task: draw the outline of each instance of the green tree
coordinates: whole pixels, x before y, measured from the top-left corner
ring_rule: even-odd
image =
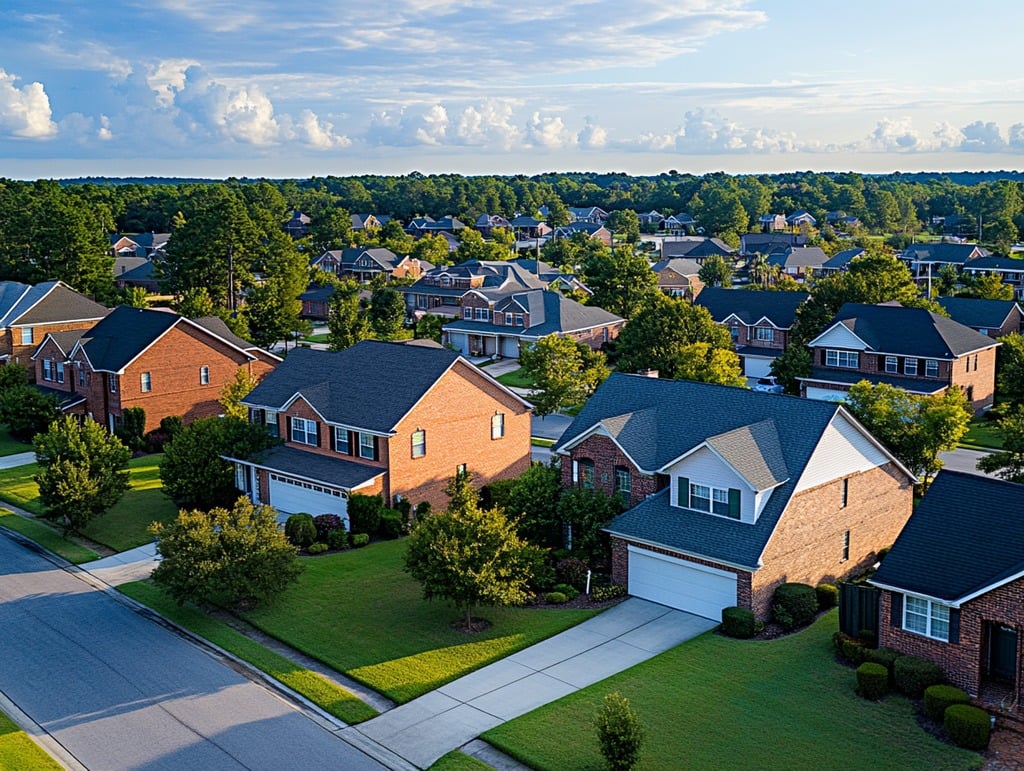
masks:
[[[442,338],[442,329],[446,319],[433,314],[426,313],[416,322],[414,333],[415,339],[430,339],[440,343]]]
[[[596,714],[594,718],[601,753],[610,771],[628,771],[636,765],[639,759],[644,739],[644,732],[637,714],[631,707],[626,698],[615,692],[605,696],[601,709]]]
[[[701,266],[698,273],[698,277],[706,286],[719,287],[731,287],[734,270],[732,266],[720,255],[715,254],[708,257]]]
[[[406,305],[403,295],[395,289],[385,286],[374,290],[371,297],[369,310],[367,314],[371,328],[380,339],[387,340],[395,339],[401,333],[406,313]]]
[[[365,313],[360,301],[360,287],[351,277],[335,282],[334,290],[329,303],[328,319],[329,341],[331,350],[336,351],[344,350],[369,336],[369,327]]]
[[[567,535],[565,547],[591,565],[606,564],[610,556],[608,536],[602,531],[622,509],[622,504],[618,496],[610,496],[600,490],[587,488],[572,488],[564,491],[558,500],[557,513]]]
[[[547,201],[548,213],[546,219],[547,224],[553,228],[561,227],[569,224],[570,216],[568,208],[560,198],[554,197]]]
[[[245,459],[278,443],[277,439],[269,435],[263,426],[234,418],[225,417],[196,420],[179,431],[165,447],[165,455],[160,464],[160,475],[164,490],[180,508],[209,508],[229,505],[238,498],[239,492],[235,485],[235,471],[232,463],[224,460],[222,456]]]
[[[551,334],[523,348],[520,354],[520,362],[523,370],[537,387],[538,391],[532,399],[535,406],[535,414],[543,416],[564,408],[584,402],[608,375],[604,354],[592,351],[586,344],[577,342],[570,338]]]
[[[309,231],[310,247],[313,254],[318,256],[327,251],[344,249],[350,246],[352,238],[350,213],[343,208],[336,206],[332,201],[322,200],[310,209],[310,226]]]
[[[248,421],[248,408],[241,403],[242,399],[250,393],[257,384],[255,377],[244,367],[239,367],[236,371],[233,379],[225,384],[219,395],[219,403],[223,409],[226,417],[244,421]]]
[[[1011,333],[1000,338],[1001,344],[997,351],[996,385],[1000,400],[1013,405],[1024,405],[1024,337],[1018,333]]]
[[[422,584],[424,599],[442,598],[451,601],[456,608],[465,612],[466,630],[473,628],[472,610],[479,604],[503,606],[526,602],[535,549],[520,538],[513,523],[508,520],[500,509],[480,510],[474,496],[468,500],[453,501],[448,510],[431,516],[416,524],[408,538],[404,569]],[[454,493],[459,484],[465,484],[466,480],[457,478],[449,483],[449,494]]]
[[[103,427],[91,420],[80,421],[72,416],[65,416],[51,423],[48,431],[37,435],[34,442],[36,458],[41,470],[34,478],[39,487],[40,498],[46,510],[46,516],[62,522],[68,529],[79,531],[96,517],[104,513],[118,501],[129,486],[127,467],[131,452],[117,437],[108,435]]]
[[[629,244],[636,244],[640,239],[640,225],[637,213],[631,209],[620,209],[610,213],[605,223],[606,227],[622,240]]]
[[[531,543],[548,548],[559,548],[562,544],[561,522],[557,512],[558,501],[562,491],[560,470],[556,466],[534,463],[510,485],[505,509],[509,516],[515,520],[520,536]]]
[[[45,393],[29,385],[11,385],[0,392],[0,423],[4,424],[15,439],[24,442],[31,441],[33,437],[47,429],[51,423],[62,415],[59,403],[59,397],[51,393]],[[11,365],[7,364],[1,368],[5,369]]]
[[[1002,278],[999,273],[989,272],[976,276],[965,282],[965,288],[960,294],[964,296],[981,299],[996,300],[1014,300],[1014,294],[1013,285],[1003,282]]]
[[[735,191],[713,183],[705,183],[699,194],[690,201],[690,209],[695,217],[709,233],[735,240],[738,234],[746,232],[748,225],[748,218],[739,195]]]
[[[301,303],[295,298],[288,298],[283,291],[283,283],[276,279],[269,279],[249,291],[243,313],[247,325],[248,335],[257,346],[267,349],[279,341],[287,339],[298,325],[298,310],[301,310]]]
[[[442,235],[432,235],[428,234],[417,240],[413,246],[411,253],[411,257],[435,266],[451,265],[452,261],[451,253],[448,246],[448,242]]]
[[[977,468],[987,473],[993,474],[1005,480],[1018,483],[1024,483],[1024,406],[1015,405],[997,422],[997,429],[1002,441],[1002,449],[981,458],[977,464]]]
[[[151,527],[161,559],[152,576],[153,581],[164,588],[179,605],[190,603],[248,609],[270,602],[298,578],[302,568],[297,559],[297,551],[278,527],[276,510],[266,505],[254,506],[247,497],[240,497],[230,509],[218,507],[206,512],[198,510],[182,510],[173,524],[165,526],[156,521]]]
[[[784,387],[786,393],[799,396],[800,390],[799,378],[810,376],[812,368],[812,357],[808,348],[799,342],[790,342],[781,355],[772,360],[770,367],[772,373]]]
[[[149,308],[149,294],[143,287],[126,287],[121,294],[121,304],[127,305],[134,308],[144,309]]]
[[[951,296],[955,295],[960,279],[960,275],[954,265],[950,264],[946,264],[941,267],[938,273],[936,281],[936,288],[939,296]]]
[[[742,387],[746,385],[746,379],[742,372],[738,354],[733,350],[713,346],[707,342],[695,342],[683,346],[680,351],[675,378]]]
[[[759,288],[766,288],[775,283],[781,272],[780,266],[769,263],[766,255],[757,252],[751,262],[748,270],[750,281]]]
[[[186,318],[193,319],[216,316],[217,309],[208,291],[205,287],[186,289],[181,295],[178,301],[172,306],[175,311]]]
[[[599,307],[627,319],[631,318],[639,311],[647,297],[657,293],[657,277],[646,258],[630,249],[621,249],[613,256],[608,249],[586,253],[582,267],[586,283],[593,293],[587,304]]]
[[[9,361],[0,367],[0,394],[11,388],[29,385],[29,371],[27,366],[15,361]]]

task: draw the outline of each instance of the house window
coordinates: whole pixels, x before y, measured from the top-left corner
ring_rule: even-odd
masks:
[[[885,373],[896,374],[898,373],[898,358],[895,356],[885,356]]]
[[[841,561],[846,561],[849,559],[850,547],[850,531],[846,530],[843,535],[842,554]]]
[[[318,445],[317,436],[317,426],[315,421],[293,416],[291,419],[291,441],[296,443],[314,446]]]
[[[738,342],[739,336],[739,327],[735,325],[730,327],[730,333],[732,341],[734,344]]]
[[[826,349],[826,366],[856,369],[859,365],[859,353],[855,351],[847,351],[831,349]]]
[[[78,385],[81,387],[85,387],[87,384],[87,376],[85,368],[79,364],[78,371]]]
[[[729,517],[729,490],[691,483],[690,488],[690,508]]]
[[[366,459],[376,460],[375,444],[375,439],[372,434],[364,433],[359,433],[359,457]]]
[[[619,496],[623,503],[628,503],[631,495],[631,474],[628,468],[622,467],[615,467],[615,491]]]
[[[844,508],[848,505],[849,481],[848,477],[842,480],[841,497],[841,507]]]
[[[109,389],[110,393],[118,393],[118,375],[113,374],[109,376]]]
[[[923,598],[906,595],[904,599],[904,610],[903,629],[942,641],[949,641],[949,607]]]
[[[981,334],[988,336],[989,332],[990,331],[986,328],[979,328],[978,331]]]
[[[351,455],[351,448],[349,440],[349,434],[348,430],[340,427],[334,427],[335,445],[335,451],[342,454]]]
[[[65,365],[63,361],[56,361],[56,382],[62,384],[65,382]]]
[[[142,392],[149,392],[152,390],[151,379],[151,372],[143,372],[140,376],[140,387]]]
[[[515,326],[521,327],[525,327],[525,319],[524,314],[518,313],[515,316]]]
[[[594,462],[589,459],[580,459],[578,468],[579,486],[585,489],[593,489],[595,482],[595,471]]]
[[[496,413],[491,418],[491,440],[503,438],[505,434],[504,413]]]
[[[415,430],[411,436],[411,454],[413,458],[419,458],[425,456],[426,446],[425,430]]]
[[[201,385],[208,385],[210,382],[210,373],[209,366],[200,366],[199,374],[200,376],[199,380]]]
[[[489,321],[490,317],[490,312],[488,308],[484,307],[484,308],[474,308],[475,316],[475,320],[485,322]]]
[[[917,375],[918,367],[917,358],[904,358],[904,375]]]
[[[34,344],[34,328],[30,327],[26,327],[21,330],[21,341],[23,345],[30,345]]]
[[[939,364],[937,360],[929,359],[925,361],[925,376],[931,378],[937,378],[939,375]]]
[[[756,340],[761,341],[770,342],[774,342],[774,328],[756,327]]]
[[[42,362],[42,367],[43,377],[44,381],[52,381],[53,379],[52,361],[48,359],[44,359]]]
[[[463,310],[464,319],[468,320],[472,320],[473,316],[473,309],[469,307],[465,307]]]

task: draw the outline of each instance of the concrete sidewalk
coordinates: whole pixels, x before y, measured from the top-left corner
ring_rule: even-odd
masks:
[[[717,622],[636,598],[632,598],[575,627],[459,679],[365,723],[343,730],[343,736],[358,746],[368,741],[385,747],[419,768],[426,768],[448,752],[461,747],[489,729],[631,667],[717,626]]]
[[[0,457],[0,469],[4,469],[27,465],[36,462],[36,457],[34,451],[27,451],[21,453]]]
[[[110,586],[117,586],[121,584],[148,578],[159,561],[156,551],[155,543],[150,543],[136,548],[97,560],[79,565],[79,568],[88,572]]]

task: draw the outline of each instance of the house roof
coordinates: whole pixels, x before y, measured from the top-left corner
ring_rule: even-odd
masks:
[[[916,508],[872,579],[872,583],[953,603],[967,599],[1024,573],[1024,486],[983,476],[943,470],[936,476],[927,493]]]
[[[986,257],[990,254],[984,249],[975,244],[963,244],[943,242],[933,242],[931,243],[918,243],[912,244],[905,249],[902,254],[903,259],[919,262],[938,262],[956,264],[962,264],[974,257]]]
[[[556,452],[566,452],[567,446],[601,425],[644,472],[654,472],[707,442],[755,485],[770,486],[785,479],[773,492],[756,522],[751,524],[671,506],[667,490],[649,498],[615,518],[607,529],[612,533],[662,545],[687,553],[754,569],[824,431],[837,416],[848,414],[839,404],[750,391],[740,388],[687,381],[664,380],[614,372],[597,390],[563,434]]]
[[[115,276],[115,280],[122,281],[158,281],[156,274],[156,263],[152,260],[146,260],[141,264]]]
[[[881,372],[866,373],[854,370],[830,369],[813,366],[810,375],[796,378],[807,383],[836,383],[852,385],[863,380],[868,380],[873,383],[884,383],[909,392],[919,394],[936,394],[941,393],[947,389],[949,385],[946,381],[935,379],[902,377]],[[744,355],[747,349],[743,349]]]
[[[718,237],[685,236],[675,239],[662,241],[661,250],[663,257],[704,257],[713,255],[730,256],[736,252]]]
[[[828,269],[840,269],[846,267],[854,259],[867,252],[864,248],[856,247],[837,252],[820,267]]]
[[[108,316],[96,324],[83,335],[79,344],[85,352],[93,369],[98,371],[119,372],[161,336],[178,323],[182,317],[172,312],[134,308],[127,306],[118,306]]]
[[[829,259],[828,255],[819,247],[795,246],[790,246],[783,252],[770,254],[767,258],[770,264],[777,264],[783,267],[822,267]]]
[[[231,330],[223,319],[214,316],[192,319],[192,322],[243,351],[248,352],[258,350],[275,358],[279,358],[274,354],[259,348],[257,345],[238,336]]]
[[[1,281],[0,286],[0,326],[4,327],[54,323],[64,321],[101,319],[109,313],[108,309],[72,289],[61,281],[48,281],[33,286],[13,281]]]
[[[607,324],[616,324],[622,322],[622,318],[596,306],[585,306],[572,300],[553,290],[538,289],[524,292],[517,292],[495,298],[495,310],[503,310],[514,304],[530,314],[531,326],[525,328],[459,319],[445,325],[444,330],[494,333],[509,336],[543,337],[552,334],[563,334]],[[511,307],[512,312],[521,312]]]
[[[753,325],[763,318],[767,318],[776,328],[791,328],[795,320],[797,309],[811,296],[805,292],[784,292],[764,290],[734,289],[715,287],[705,287],[694,301],[694,305],[702,306],[708,309],[715,321],[720,322],[735,314],[744,324]]]
[[[652,267],[655,273],[659,273],[664,270],[669,270],[682,277],[697,276],[701,266],[694,261],[689,259],[674,257],[670,257],[656,262]]]
[[[40,345],[33,354],[32,357],[34,359],[41,349],[43,344],[47,339],[51,339],[58,348],[65,356],[69,356],[75,345],[88,330],[79,329],[77,330],[70,330],[48,333]]]
[[[357,489],[385,473],[384,469],[339,458],[321,455],[285,446],[279,445],[247,459],[234,459],[257,466],[318,482],[324,483],[332,487],[348,490]]]
[[[986,256],[972,259],[965,263],[964,269],[970,271],[1005,271],[1024,272],[1024,260],[1018,258],[999,256]]]
[[[997,329],[1003,325],[1011,314],[1020,314],[1019,306],[1012,300],[995,300],[958,297],[941,297],[936,300],[949,314],[954,321],[973,328],[984,328]]]
[[[807,239],[803,234],[776,233],[749,233],[741,236],[742,251],[748,254],[755,252],[769,253],[775,248],[783,248],[805,244]]]
[[[952,359],[970,352],[998,345],[995,341],[963,324],[920,308],[910,308],[897,305],[871,305],[856,303],[846,303],[840,309],[833,321],[823,334],[808,344],[813,346],[839,323],[850,330],[873,351],[940,359]]]

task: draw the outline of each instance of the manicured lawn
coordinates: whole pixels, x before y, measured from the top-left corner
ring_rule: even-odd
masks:
[[[16,769],[20,771],[34,771],[46,769],[53,769],[58,771],[63,767],[43,750],[5,714],[0,713],[0,769]]]
[[[473,613],[492,622],[490,630],[470,636],[451,628],[459,615],[451,606],[439,601],[424,602],[420,585],[403,571],[404,541],[389,541],[350,551],[304,559],[304,575],[274,605],[245,614],[246,619],[264,631],[399,702],[405,702],[469,672],[563,630],[593,615],[593,611],[508,608],[480,608]]]
[[[0,426],[0,456],[7,456],[24,452],[32,451],[34,446],[30,443],[24,443],[17,440],[12,437],[5,426]]]
[[[430,771],[486,771],[492,767],[476,758],[474,758],[457,750],[449,753],[443,756],[439,759],[430,767]]]
[[[23,535],[74,564],[80,564],[97,559],[99,555],[87,548],[66,540],[58,530],[41,521],[23,517],[14,513],[7,509],[0,508],[0,525]]]
[[[997,421],[987,419],[983,417],[977,417],[970,422],[968,433],[961,439],[961,444],[987,448],[1002,449],[1003,444],[1002,439],[997,427]]]
[[[939,742],[917,724],[913,703],[901,696],[890,695],[880,703],[867,702],[854,695],[855,671],[835,662],[830,635],[838,628],[835,610],[799,634],[771,642],[738,641],[708,633],[629,670],[485,733],[482,738],[535,769],[598,769],[603,766],[591,720],[605,695],[618,690],[638,712],[648,737],[638,769],[695,768],[773,769],[830,768],[966,769],[980,765],[979,755]]]
[[[378,712],[357,697],[315,672],[305,669],[279,654],[266,648],[223,623],[189,606],[179,606],[166,594],[149,581],[126,584],[118,587],[120,591],[202,637],[246,661],[305,697],[331,714],[350,724],[364,721],[376,716]]]
[[[507,387],[524,388],[536,388],[535,384],[532,378],[528,377],[523,369],[519,369],[506,373],[497,377],[498,381]]]
[[[325,343],[329,342],[330,337],[329,333],[320,333],[306,336],[302,339],[311,343]]]
[[[531,437],[531,445],[541,447],[551,447],[555,445],[556,441],[552,439],[548,439],[539,437]]]
[[[129,463],[131,488],[114,507],[84,529],[83,536],[121,552],[149,542],[154,537],[146,531],[150,523],[156,520],[170,522],[177,514],[177,509],[169,498],[163,495],[159,477],[159,464],[163,454],[155,454],[132,459]],[[0,469],[0,499],[39,515],[44,513],[39,497],[38,486],[32,478],[40,471],[38,465],[34,463],[9,469]]]

